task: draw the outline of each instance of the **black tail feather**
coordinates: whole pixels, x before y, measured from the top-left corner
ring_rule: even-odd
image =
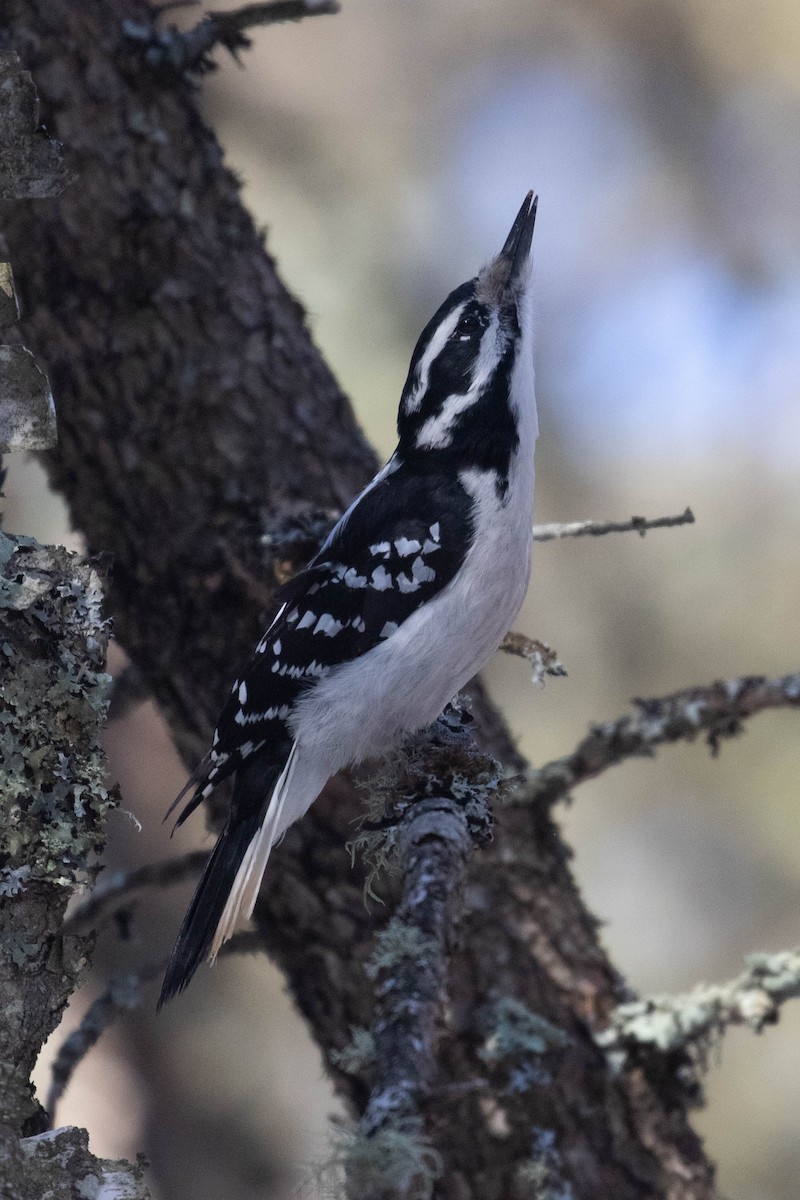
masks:
[[[227,822],[206,866],[183,922],[167,966],[157,1008],[161,1006],[187,987],[198,967],[207,955],[236,875],[248,846],[258,830],[263,814],[263,806],[249,815],[238,814],[235,822]]]

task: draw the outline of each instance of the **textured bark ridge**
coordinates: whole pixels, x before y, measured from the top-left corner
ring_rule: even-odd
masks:
[[[116,560],[111,595],[118,636],[148,681],[189,760],[204,750],[221,697],[257,639],[263,599],[283,558],[303,557],[316,511],[342,508],[376,465],[345,401],[309,338],[300,307],[284,289],[223,165],[217,143],[198,115],[189,83],[150,72],[123,33],[123,20],[151,21],[147,5],[130,0],[10,0],[4,35],[35,76],[47,124],[60,139],[79,180],[58,201],[11,211],[4,225],[22,287],[25,343],[43,360],[58,401],[61,441],[49,468],[93,550],[110,551]],[[614,1078],[591,1032],[627,993],[597,942],[595,923],[572,886],[566,849],[544,807],[501,812],[493,846],[472,855],[459,948],[451,958],[448,1011],[440,1031],[437,1087],[450,1100],[426,1107],[424,1134],[442,1157],[436,1195],[459,1200],[550,1195],[621,1200],[711,1200],[713,1174],[686,1120],[686,1102],[667,1070],[652,1076],[639,1065]],[[276,853],[256,914],[265,945],[282,966],[346,1099],[362,1114],[369,1096],[369,1070],[331,1056],[350,1042],[351,1028],[372,1024],[371,983],[364,972],[378,921],[363,905],[361,881],[342,849],[359,802],[347,780],[339,779]],[[504,727],[482,700],[476,712],[495,756],[515,762]],[[266,555],[259,537],[273,534]]]

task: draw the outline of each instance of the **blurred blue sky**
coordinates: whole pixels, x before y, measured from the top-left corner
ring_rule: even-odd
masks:
[[[465,240],[478,258],[495,242],[517,200],[531,184],[541,193],[536,268],[541,280],[539,368],[542,377],[557,380],[550,419],[565,424],[564,437],[603,458],[712,459],[721,455],[759,456],[767,468],[790,473],[800,465],[800,250],[796,209],[787,210],[787,194],[796,205],[800,185],[800,123],[796,106],[770,97],[771,124],[765,122],[765,92],[752,88],[738,93],[703,125],[705,178],[687,188],[682,160],[658,135],[637,97],[637,80],[602,53],[591,68],[555,59],[488,72],[486,88],[473,89],[450,153],[442,162],[440,219],[451,251],[438,262],[465,258]],[[740,195],[750,212],[749,241],[735,201]],[[453,196],[459,196],[459,220],[454,227],[449,216]],[[764,149],[765,123],[772,145]]]

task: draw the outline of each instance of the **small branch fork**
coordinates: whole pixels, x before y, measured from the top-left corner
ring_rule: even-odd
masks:
[[[463,780],[493,777],[497,765],[476,753],[471,737],[452,710],[437,724],[434,739],[412,768],[417,785],[430,792],[407,806],[396,833],[398,854],[403,869],[402,896],[389,925],[377,936],[375,952],[367,969],[376,982],[373,1026],[374,1068],[371,1093],[357,1135],[346,1156],[347,1200],[374,1200],[385,1195],[400,1200],[420,1195],[420,1176],[434,1177],[438,1170],[438,1157],[423,1137],[423,1109],[431,1098],[437,1059],[437,1030],[445,998],[449,956],[470,854],[476,842],[488,838],[491,819],[487,801],[492,785],[471,784],[463,794]]]
[[[778,1020],[781,1005],[788,1000],[800,997],[800,949],[771,954],[759,953],[748,956],[746,972],[724,984],[701,984],[683,995],[646,998],[621,1005],[611,1012],[609,1027],[596,1035],[596,1042],[621,1066],[627,1057],[645,1048],[664,1053],[701,1048],[708,1038],[732,1025],[746,1025],[757,1033]]]
[[[784,707],[800,707],[800,672],[771,680],[761,677],[744,677],[680,691],[662,698],[634,700],[635,710],[610,723],[590,727],[589,733],[572,753],[529,772],[523,784],[507,798],[509,803],[553,803],[563,798],[577,785],[598,775],[608,768],[632,757],[652,757],[656,746],[683,740],[692,740],[704,733],[713,753],[717,752],[722,738],[738,735],[745,719],[765,710]]]
[[[191,30],[183,32],[174,27],[162,32],[155,32],[150,26],[129,20],[123,23],[123,30],[128,39],[139,44],[146,64],[154,69],[167,69],[177,73],[186,71],[207,72],[215,67],[209,55],[217,45],[223,46],[237,59],[239,52],[250,48],[251,40],[245,31],[254,27],[299,20],[306,17],[339,13],[338,0],[272,0],[268,3],[253,3],[228,12],[210,12]]]
[[[594,536],[602,536],[610,533],[635,531],[644,537],[648,530],[685,525],[695,523],[695,518],[691,508],[687,507],[683,513],[671,516],[666,516],[650,519],[634,515],[630,520],[621,522],[605,522],[590,520],[576,522],[535,525],[533,529],[533,540],[543,542],[571,537]]]

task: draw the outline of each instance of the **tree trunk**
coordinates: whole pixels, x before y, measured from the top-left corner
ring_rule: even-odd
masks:
[[[153,21],[147,5],[129,0],[6,0],[5,38],[35,75],[47,126],[62,142],[79,181],[56,202],[10,208],[4,226],[22,287],[24,339],[48,370],[59,413],[60,444],[48,467],[92,549],[114,555],[111,597],[117,636],[147,679],[189,763],[204,752],[221,700],[259,636],[263,599],[286,564],[310,553],[328,510],[339,510],[369,477],[376,462],[331,374],[310,339],[299,304],[286,292],[196,106],[193,85],[182,76],[151,72],[123,32],[123,20]],[[427,1109],[427,1134],[445,1160],[437,1195],[457,1200],[569,1195],[577,1200],[712,1200],[714,1175],[686,1118],[687,1101],[670,1072],[634,1067],[614,1078],[591,1033],[627,992],[597,941],[596,923],[580,901],[567,866],[569,854],[547,809],[500,811],[493,846],[473,854],[459,948],[452,958],[447,1026],[442,1033],[437,1086],[453,1099]],[[343,777],[289,834],[272,861],[256,914],[265,946],[281,966],[346,1099],[362,1113],[368,1096],[368,1070],[334,1066],[330,1055],[350,1042],[350,1028],[371,1023],[371,985],[363,970],[376,926],[343,847],[359,800]],[[514,764],[507,732],[481,696],[477,716],[495,756]],[[536,1049],[530,1019],[565,1033]]]

